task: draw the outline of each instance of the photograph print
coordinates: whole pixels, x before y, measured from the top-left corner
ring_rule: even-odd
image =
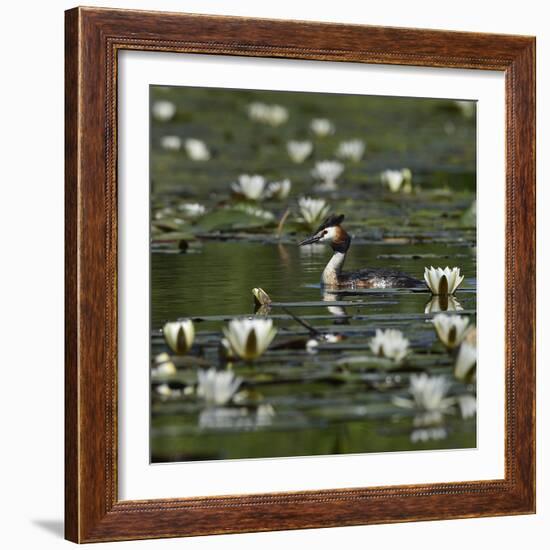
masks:
[[[446,99],[166,86],[150,86],[150,460],[154,463],[476,448],[476,102]]]

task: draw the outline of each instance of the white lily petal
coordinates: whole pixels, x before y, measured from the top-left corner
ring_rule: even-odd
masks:
[[[254,359],[264,353],[276,335],[277,329],[273,327],[272,319],[255,318],[253,319],[233,319],[229,324],[227,328],[224,327],[223,331],[233,350],[242,358],[248,360]],[[255,342],[255,349],[247,349],[249,339],[254,332]]]
[[[397,363],[401,362],[405,357],[409,350],[409,341],[404,337],[402,332],[398,330],[390,329],[383,331],[377,328],[375,335],[371,340],[369,344],[371,349],[375,355],[382,356],[391,359]]]
[[[455,363],[454,374],[458,380],[464,380],[469,377],[472,370],[475,366],[477,361],[477,351],[476,347],[467,341],[463,341],[459,349]]]
[[[163,334],[166,342],[173,352],[179,354],[183,354],[187,353],[193,344],[195,332],[193,322],[189,319],[179,321],[166,323],[163,328]],[[184,343],[179,339],[180,331],[183,331],[184,339]]]

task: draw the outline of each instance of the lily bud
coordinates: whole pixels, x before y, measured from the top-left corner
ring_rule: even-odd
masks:
[[[271,304],[272,301],[269,295],[261,288],[253,288],[252,291],[254,297],[254,301],[255,305],[259,307]]]
[[[193,322],[189,319],[186,320],[173,322],[169,322],[164,325],[163,332],[165,340],[168,345],[173,352],[179,355],[183,355],[189,351],[193,343],[195,334]]]

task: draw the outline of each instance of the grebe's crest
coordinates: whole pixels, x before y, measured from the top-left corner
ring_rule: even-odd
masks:
[[[324,230],[337,226],[341,224],[345,217],[342,213],[339,215],[332,215],[326,218],[317,229],[315,232],[316,234]]]
[[[335,251],[345,252],[349,247],[351,240],[349,236],[340,225],[345,216],[341,214],[339,215],[332,215],[326,218],[317,229],[314,234],[299,243],[299,246],[316,243],[325,243],[330,244]]]

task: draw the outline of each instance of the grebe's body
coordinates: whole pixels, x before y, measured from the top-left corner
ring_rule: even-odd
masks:
[[[404,273],[392,270],[367,268],[352,272],[342,272],[345,259],[351,243],[351,237],[340,225],[344,218],[343,215],[328,217],[319,227],[313,235],[299,243],[300,246],[321,242],[328,244],[333,249],[333,255],[322,273],[321,282],[322,286],[336,288],[394,288],[415,287],[421,285],[420,281]]]

